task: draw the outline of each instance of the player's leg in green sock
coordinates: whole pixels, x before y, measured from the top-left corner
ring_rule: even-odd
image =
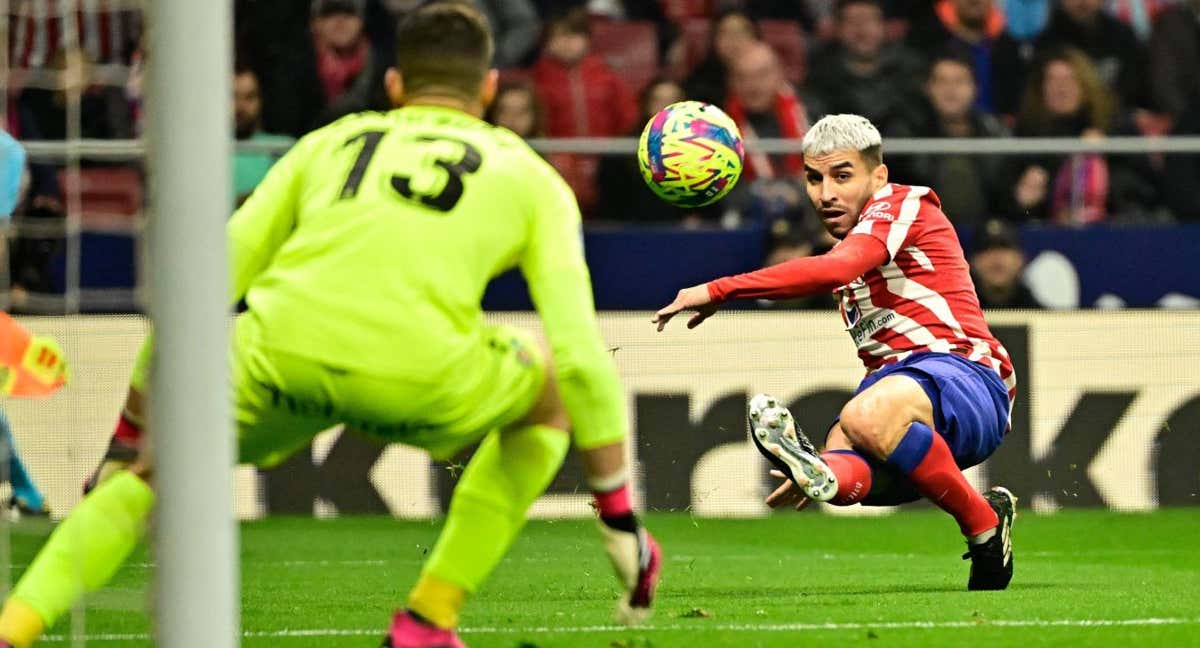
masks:
[[[445,526],[419,581],[409,596],[409,608],[438,626],[450,628],[455,626],[466,595],[476,590],[502,558],[524,524],[527,511],[537,497],[543,492],[559,469],[569,446],[569,435],[560,429],[544,425],[531,425],[507,431],[490,433],[468,465],[454,492]]]
[[[54,624],[83,593],[96,589],[107,582],[139,541],[155,499],[151,486],[131,472],[123,471],[100,485],[85,498],[57,528],[17,584],[0,613],[0,636],[19,648],[30,645],[47,628]]]

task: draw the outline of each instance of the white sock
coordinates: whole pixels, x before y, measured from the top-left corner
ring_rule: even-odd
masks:
[[[998,527],[993,527],[993,528],[968,538],[968,544],[981,544],[985,543],[995,535]]]
[[[595,493],[605,493],[614,491],[628,483],[629,479],[629,473],[627,468],[623,467],[616,472],[612,474],[604,476],[589,476],[586,478],[590,489]]]

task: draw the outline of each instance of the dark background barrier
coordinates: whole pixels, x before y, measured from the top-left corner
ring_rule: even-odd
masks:
[[[595,225],[588,227],[584,235],[597,306],[603,310],[654,309],[669,301],[678,289],[724,275],[749,271],[760,267],[766,252],[767,238],[761,229],[723,230],[687,230],[675,228],[611,228]],[[1020,231],[1027,258],[1033,261],[1044,252],[1058,252],[1069,261],[1078,279],[1077,305],[1089,308],[1104,294],[1116,296],[1128,307],[1154,307],[1166,295],[1173,293],[1200,299],[1200,223],[1166,227],[1134,226],[1094,226],[1084,229],[1026,226]],[[82,247],[84,289],[131,289],[136,283],[138,263],[135,241],[128,235],[84,233]],[[524,284],[516,271],[497,278],[487,293],[484,306],[494,310],[523,310],[532,308]],[[54,289],[62,291],[65,261],[61,251],[51,268]],[[972,231],[963,229],[959,234],[969,255]],[[133,308],[132,295],[126,310]]]

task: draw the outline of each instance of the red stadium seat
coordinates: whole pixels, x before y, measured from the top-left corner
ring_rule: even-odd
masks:
[[[710,17],[714,10],[714,2],[710,0],[659,0],[660,5],[667,18],[675,22],[682,22],[689,19]]]
[[[594,209],[598,195],[596,180],[599,163],[598,157],[593,155],[582,155],[566,153],[553,153],[546,155],[547,159],[562,176],[575,193],[577,201],[585,218],[589,216]]]
[[[806,56],[803,32],[798,22],[787,20],[765,20],[759,20],[758,25],[764,41],[773,47],[779,56],[784,66],[788,80],[795,84],[802,83],[806,73]]]
[[[137,226],[137,220],[142,212],[144,191],[140,172],[136,168],[122,167],[81,168],[79,179],[79,190],[82,211],[81,220],[84,228],[93,231],[129,231]],[[59,170],[59,181],[65,198],[72,190],[66,170]]]
[[[653,23],[646,21],[594,20],[591,25],[591,52],[600,56],[619,74],[635,94],[640,92],[659,73],[658,58],[659,49],[657,33]]]

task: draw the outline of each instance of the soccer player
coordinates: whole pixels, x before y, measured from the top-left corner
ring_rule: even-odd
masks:
[[[6,313],[0,312],[0,394],[19,397],[36,397],[47,396],[65,385],[69,378],[68,367],[62,350],[52,338],[33,335]],[[12,494],[8,503],[10,516],[16,520],[21,514],[42,516],[49,515],[43,496],[25,467],[19,455],[7,416],[0,410],[0,450],[7,465],[6,479],[11,483]]]
[[[626,613],[644,612],[651,603],[661,561],[659,549],[631,512],[624,456],[628,421],[617,373],[599,335],[581,243],[579,210],[566,183],[517,136],[478,119],[495,93],[497,74],[488,70],[494,48],[485,18],[467,2],[428,3],[405,17],[398,29],[396,67],[387,73],[386,90],[397,111],[352,115],[305,137],[277,163],[228,225],[234,302],[244,297],[249,309],[236,319],[231,356],[240,461],[271,466],[308,444],[315,434],[339,423],[383,440],[423,447],[435,458],[448,458],[469,444],[482,441],[457,484],[442,534],[384,641],[386,647],[462,646],[455,632],[464,602],[496,566],[522,527],[528,508],[557,472],[573,438],[592,480],[610,555],[626,590],[623,602]],[[142,456],[100,482],[57,529],[13,590],[0,616],[0,637],[17,648],[27,646],[86,590],[102,585],[134,547],[154,501],[151,464]],[[485,323],[479,301],[490,278],[510,267],[520,266],[542,319],[551,350],[545,352],[528,332]],[[127,412],[139,416],[145,399],[143,376],[136,376]],[[145,370],[146,349],[137,364]]]
[[[809,130],[802,143],[807,193],[826,230],[840,241],[830,252],[687,288],[653,318],[660,331],[675,314],[685,310],[698,311],[687,323],[691,329],[715,313],[722,302],[737,298],[789,298],[838,291],[842,317],[868,373],[829,430],[824,452],[819,454],[777,399],[759,394],[748,405],[753,440],[786,481],[766,499],[771,507],[794,505],[798,509],[815,500],[840,505],[890,505],[927,498],[954,517],[966,539],[971,566],[968,590],[1006,589],[1013,572],[1010,538],[1017,500],[1005,489],[997,487],[982,495],[972,489],[961,470],[982,462],[996,450],[1009,426],[1016,381],[1011,359],[985,323],[956,234],[931,188],[890,183],[879,132],[865,117],[843,114],[824,117]]]
[[[53,339],[32,334],[5,313],[0,313],[0,393],[15,396],[41,396],[50,394],[65,384],[68,374],[62,351]],[[7,416],[0,410],[0,453],[6,454],[7,476],[12,488],[12,495],[9,502],[10,514],[15,518],[21,514],[36,515],[48,515],[43,496],[28,473],[18,453]],[[8,219],[20,201],[27,175],[25,150],[7,133],[0,129],[0,219]]]

